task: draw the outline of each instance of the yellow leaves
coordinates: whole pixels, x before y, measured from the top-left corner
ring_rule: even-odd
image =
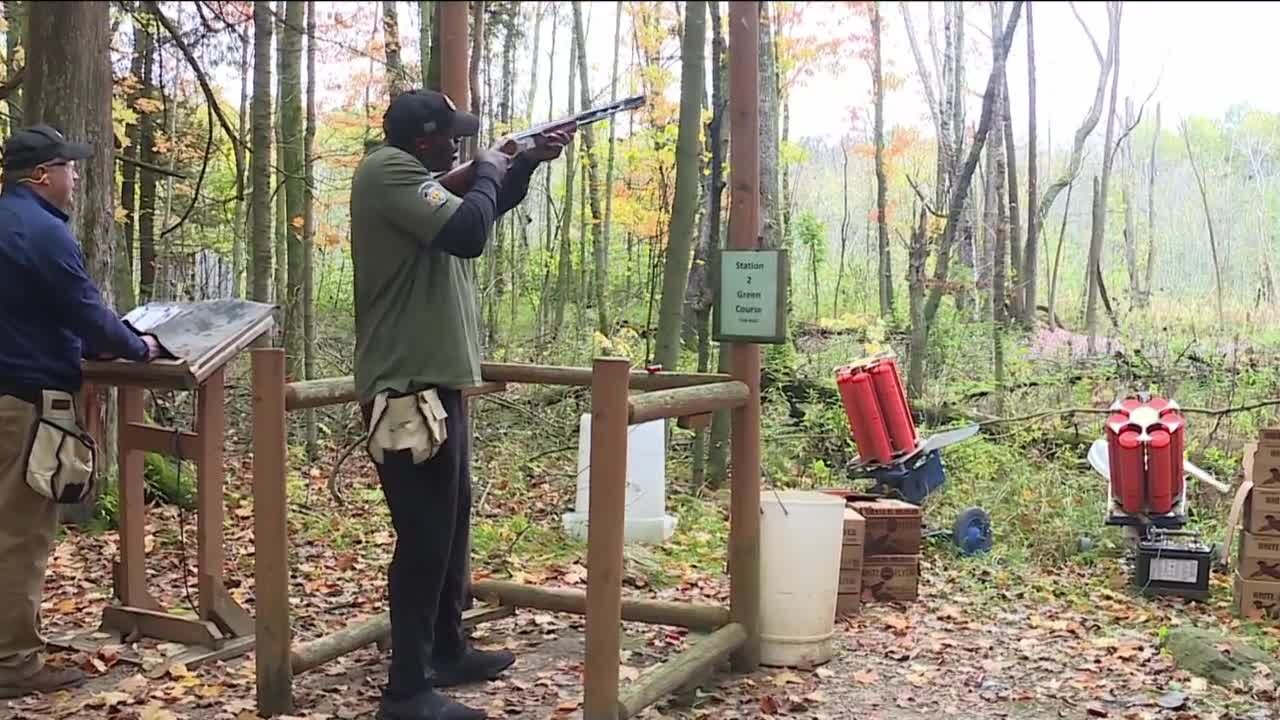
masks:
[[[124,223],[128,218],[128,213],[122,206],[118,205],[114,208],[113,215],[113,220],[117,223]]]
[[[290,226],[296,230],[300,231],[304,228],[305,222],[303,216],[299,215],[294,217],[290,220]]]
[[[162,102],[153,98],[139,97],[134,101],[132,105],[134,109],[141,113],[149,114],[161,112],[164,106]]]
[[[151,704],[144,708],[140,716],[140,720],[177,720],[176,714],[155,704]]]

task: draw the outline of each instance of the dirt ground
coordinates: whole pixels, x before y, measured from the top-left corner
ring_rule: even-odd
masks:
[[[865,606],[860,614],[839,620],[833,637],[835,657],[816,669],[763,669],[749,675],[720,674],[703,687],[667,699],[641,716],[649,718],[789,718],[869,720],[932,720],[940,716],[985,719],[1126,718],[1136,720],[1280,720],[1276,678],[1259,673],[1250,687],[1220,688],[1177,669],[1158,645],[1162,633],[1181,623],[1245,632],[1229,613],[1229,596],[1221,579],[1210,604],[1137,597],[1125,587],[1118,570],[1110,588],[1083,575],[1021,576],[956,560],[927,562],[918,602]],[[160,655],[177,649],[146,640],[93,652],[59,651],[54,662],[73,663],[90,670],[92,681],[73,692],[0,703],[0,719],[97,718],[152,720],[247,720],[255,716],[252,655],[190,669],[157,665]],[[583,621],[576,616],[521,610],[514,616],[482,625],[474,633],[478,645],[510,648],[520,657],[508,678],[485,685],[457,689],[453,695],[499,718],[526,720],[579,717]],[[386,670],[387,656],[370,646],[295,679],[295,717],[316,720],[372,718]],[[622,675],[625,683],[686,644],[682,631],[626,624]],[[85,629],[69,616],[58,616],[50,635]],[[81,623],[100,614],[101,601],[75,615]],[[1280,639],[1280,629],[1261,630],[1273,643]]]

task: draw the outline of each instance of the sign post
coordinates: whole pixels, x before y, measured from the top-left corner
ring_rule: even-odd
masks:
[[[720,252],[719,280],[714,307],[713,337],[718,342],[780,344],[786,342],[787,315],[788,259],[786,249],[725,249]]]

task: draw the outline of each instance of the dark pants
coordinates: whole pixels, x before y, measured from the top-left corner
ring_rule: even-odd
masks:
[[[470,438],[460,391],[442,388],[438,391],[447,415],[447,439],[434,458],[413,466],[408,451],[390,452],[380,467],[375,463],[397,537],[394,555],[389,568],[389,584],[392,655],[387,694],[392,699],[409,698],[431,687],[432,665],[457,659],[467,647],[461,618],[467,591],[466,578],[470,527],[471,483],[468,460]]]

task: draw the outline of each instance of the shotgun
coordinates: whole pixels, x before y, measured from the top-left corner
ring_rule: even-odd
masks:
[[[638,95],[588,109],[570,116],[537,125],[511,135],[509,142],[501,148],[505,154],[513,156],[536,145],[537,137],[543,134],[559,130],[582,127],[598,122],[621,112],[636,109],[645,105],[645,95]],[[453,194],[461,196],[469,189],[473,181],[473,171],[472,162],[468,161],[445,174],[438,179],[439,183]]]

